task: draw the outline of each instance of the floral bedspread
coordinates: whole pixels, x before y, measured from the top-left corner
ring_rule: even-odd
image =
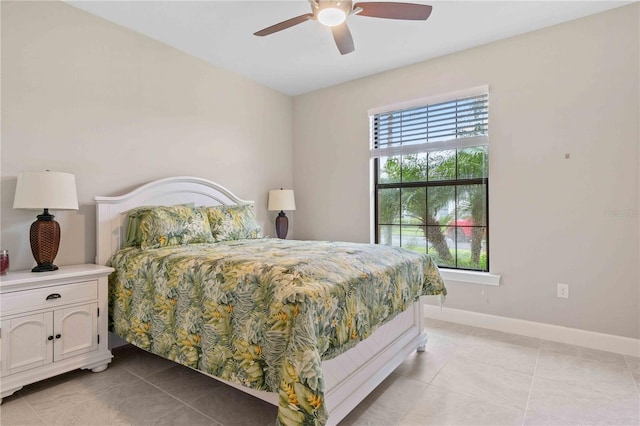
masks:
[[[294,241],[275,239],[249,239],[215,243],[143,250],[133,247],[123,249],[112,257],[111,264],[116,269],[109,281],[111,326],[114,332],[133,344],[158,355],[235,383],[279,394],[279,424],[290,425],[326,423],[327,415],[323,399],[324,384],[320,361],[330,359],[351,348],[371,334],[376,328],[407,308],[421,295],[447,293],[437,267],[430,257],[395,247],[377,245],[331,242]]]

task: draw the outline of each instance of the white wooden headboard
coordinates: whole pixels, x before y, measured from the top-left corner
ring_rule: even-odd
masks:
[[[252,204],[253,201],[242,200],[227,189],[211,181],[196,177],[182,176],[156,180],[141,186],[130,192],[120,196],[108,197],[95,197],[97,212],[96,218],[97,232],[97,249],[96,264],[105,265],[111,256],[120,248],[126,232],[126,212],[136,207],[150,205],[172,205],[188,203],[193,203],[197,206]]]

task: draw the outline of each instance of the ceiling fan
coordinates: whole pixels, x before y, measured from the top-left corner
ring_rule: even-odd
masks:
[[[354,15],[391,19],[410,20],[426,20],[431,14],[432,6],[411,3],[389,2],[361,2],[353,4],[351,0],[309,0],[312,12],[289,19],[256,32],[255,36],[265,36],[291,27],[309,20],[315,20],[326,26],[331,27],[333,36],[339,51],[343,55],[353,52],[354,48],[353,38],[346,22],[347,16]]]

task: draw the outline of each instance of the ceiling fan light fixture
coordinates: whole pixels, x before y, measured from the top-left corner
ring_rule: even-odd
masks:
[[[342,24],[346,19],[346,15],[345,11],[339,8],[332,7],[328,8],[325,8],[319,11],[317,18],[320,23],[326,26],[333,27]]]

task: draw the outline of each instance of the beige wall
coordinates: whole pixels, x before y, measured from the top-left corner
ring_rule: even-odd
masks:
[[[76,174],[80,207],[78,212],[54,212],[62,228],[62,240],[56,263],[61,265],[93,261],[95,254],[95,209],[93,198],[98,195],[115,195],[153,179],[178,175],[190,175],[207,178],[222,184],[242,198],[256,200],[258,218],[266,233],[274,234],[274,215],[266,211],[268,189],[292,186],[292,101],[289,97],[60,2],[2,2],[2,153],[1,247],[10,250],[12,270],[33,266],[28,239],[29,227],[37,212],[12,209],[17,174],[23,170],[54,170]]]
[[[369,135],[367,109],[488,84],[490,88],[490,182],[491,272],[502,275],[501,286],[484,289],[478,285],[451,282],[446,306],[450,307],[636,338],[640,338],[639,121],[639,12],[636,4],[470,50],[321,90],[294,98],[294,184],[297,200],[296,237],[369,242]],[[556,283],[570,284],[570,299],[556,298]]]

